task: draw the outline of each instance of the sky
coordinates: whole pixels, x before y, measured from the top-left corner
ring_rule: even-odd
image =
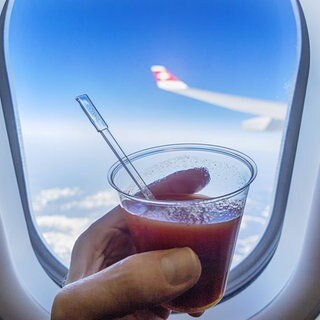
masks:
[[[271,205],[270,201],[275,179],[282,136],[282,132],[247,132],[241,129],[241,122],[254,116],[225,109],[160,90],[156,86],[149,68],[155,64],[165,65],[168,69],[191,87],[255,98],[287,102],[292,92],[294,72],[297,64],[296,30],[290,0],[254,0],[146,1],[112,0],[108,1],[36,0],[23,1],[15,0],[9,31],[9,67],[11,71],[22,134],[28,185],[35,213],[47,234],[46,240],[60,249],[67,235],[72,235],[70,244],[82,228],[117,202],[117,198],[111,194],[107,184],[107,170],[115,159],[83,114],[75,100],[76,95],[87,93],[102,113],[114,134],[128,153],[157,144],[184,142],[198,142],[224,145],[248,153],[258,163],[259,173],[252,191],[251,203],[252,211],[261,212]],[[61,240],[53,231],[53,224],[62,235]]]
[[[69,0],[49,1],[32,0],[27,2],[17,0],[13,8],[11,28],[10,46],[14,71],[20,98],[28,108],[36,109],[38,115],[56,117],[59,110],[65,117],[75,110],[74,97],[84,92],[90,94],[95,101],[104,108],[118,109],[117,115],[127,116],[128,110],[134,109],[136,114],[151,117],[155,115],[147,109],[159,109],[159,116],[167,116],[169,109],[172,116],[172,105],[176,106],[175,113],[179,115],[189,106],[193,106],[193,101],[185,100],[180,109],[177,98],[159,93],[150,78],[150,66],[154,64],[164,64],[193,87],[230,93],[286,101],[288,94],[282,87],[288,83],[295,64],[295,37],[293,17],[290,13],[290,1],[223,0],[217,1],[118,1],[73,1]],[[202,116],[211,112],[205,108],[189,108],[188,117]],[[223,112],[218,109],[216,115]]]

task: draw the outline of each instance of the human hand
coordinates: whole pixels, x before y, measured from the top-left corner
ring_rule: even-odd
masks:
[[[71,263],[66,285],[58,294],[55,299],[52,310],[52,320],[69,320],[118,319],[129,320],[138,319],[159,320],[168,318],[170,311],[159,305],[164,302],[169,301],[192,287],[198,281],[201,271],[201,266],[198,258],[194,252],[188,248],[154,251],[135,255],[135,248],[125,222],[123,210],[119,206],[92,224],[77,240],[72,251]],[[158,193],[195,193],[204,187],[207,183],[209,178],[207,172],[203,169],[190,169],[173,174],[151,186],[152,191]]]

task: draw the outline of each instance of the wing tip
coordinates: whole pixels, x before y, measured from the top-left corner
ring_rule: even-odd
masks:
[[[164,71],[167,69],[162,65],[152,65],[151,68],[150,68],[152,72],[157,72]]]
[[[174,75],[169,71],[167,70],[165,66],[161,65],[151,65],[151,70],[155,78],[157,85],[160,89],[171,91],[183,90],[187,88],[189,88],[188,87],[184,82],[180,80]]]

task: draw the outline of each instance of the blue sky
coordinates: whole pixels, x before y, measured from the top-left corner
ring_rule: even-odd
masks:
[[[250,151],[282,138],[280,133],[249,134],[241,131],[241,121],[252,116],[214,106],[159,90],[156,86],[149,68],[154,64],[163,64],[192,87],[241,95],[282,101],[286,101],[292,87],[292,79],[296,65],[296,37],[294,20],[289,1],[226,0],[214,1],[126,1],[122,0],[106,1],[81,1],[61,0],[49,1],[31,0],[27,2],[16,0],[13,8],[9,37],[10,64],[13,75],[16,94],[32,188],[39,190],[44,186],[70,182],[79,183],[78,172],[83,170],[90,162],[97,163],[94,176],[98,177],[106,157],[111,159],[108,164],[114,160],[108,151],[104,154],[104,145],[84,116],[74,99],[76,95],[86,92],[98,106],[113,131],[128,151],[160,142],[167,143],[185,140],[221,144]],[[55,176],[39,163],[50,163]],[[71,173],[67,179],[62,169],[65,165]]]
[[[158,91],[152,80],[150,69],[151,64],[163,64],[193,87],[283,101],[287,99],[287,93],[283,86],[290,81],[295,64],[295,36],[293,19],[289,1],[238,1],[231,0],[209,1],[79,1],[75,2],[70,0],[48,1],[32,0],[27,2],[16,0],[13,11],[10,38],[10,52],[16,83],[18,102],[36,111],[38,116],[56,117],[58,111],[67,117],[75,113],[74,96],[86,92],[103,108],[111,108],[119,115],[133,111],[138,115],[153,119],[155,114],[166,118],[170,109],[170,116],[184,113],[185,120],[206,118],[212,114],[219,116],[239,117],[239,114],[204,105],[196,109],[194,101]]]
[[[91,218],[103,213],[117,201],[108,193],[107,170],[116,159],[85,117],[75,100],[75,96],[86,92],[97,105],[115,135],[126,151],[130,152],[157,144],[184,142],[198,142],[224,145],[248,153],[258,164],[259,172],[250,194],[248,234],[266,224],[281,142],[282,132],[246,132],[241,129],[241,122],[253,116],[232,111],[160,90],[156,86],[149,68],[154,64],[162,64],[191,87],[245,96],[287,102],[293,87],[293,77],[297,63],[295,23],[289,0],[201,0],[197,1],[179,0],[144,1],[116,0],[27,0],[15,0],[9,29],[9,59],[22,131],[29,189],[36,210],[46,239],[63,256],[68,256],[74,239]],[[257,241],[248,238],[243,247],[251,246]],[[264,220],[257,228],[257,217]]]

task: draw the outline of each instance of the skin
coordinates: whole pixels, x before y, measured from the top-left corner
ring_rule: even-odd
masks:
[[[95,222],[78,238],[73,248],[70,267],[65,286],[60,291],[54,299],[51,316],[51,320],[97,320],[121,319],[126,320],[163,320],[168,318],[171,312],[160,304],[171,300],[192,287],[200,277],[201,267],[198,257],[190,248],[178,248],[137,254],[124,218],[124,211],[118,206]],[[149,186],[154,193],[186,193],[191,194],[199,191],[210,181],[207,171],[202,168],[195,168],[175,173]],[[203,313],[201,313],[191,315],[197,317]]]

